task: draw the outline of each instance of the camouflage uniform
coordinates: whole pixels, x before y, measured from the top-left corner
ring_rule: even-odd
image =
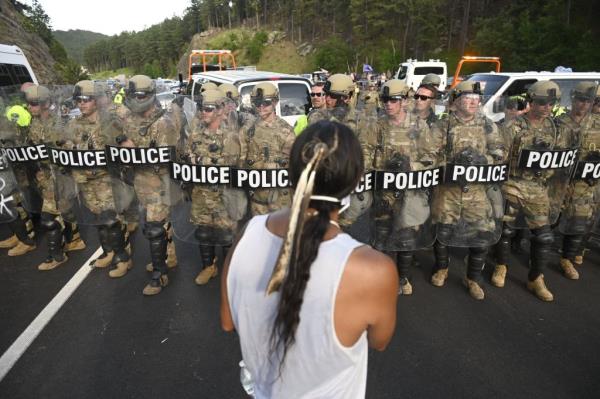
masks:
[[[216,184],[214,185],[194,185],[191,190],[190,198],[191,202],[190,220],[195,229],[195,240],[199,244],[202,263],[203,268],[194,281],[199,285],[204,284],[217,275],[216,254],[216,246],[222,246],[226,253],[232,242],[237,227],[237,223],[245,213],[247,206],[247,202],[235,204],[236,193],[244,197],[244,192]],[[230,115],[224,104],[225,97],[219,91],[209,89],[202,92],[202,108],[209,107],[214,110],[208,115],[209,121],[203,121],[204,111],[199,110],[198,114],[203,113],[193,119],[190,128],[189,136],[183,151],[183,156],[189,163],[207,166],[217,165],[235,167],[239,166],[241,146],[238,130],[234,128],[235,122],[228,117],[238,118],[234,115]],[[239,206],[243,207],[240,212]]]
[[[133,189],[143,211],[144,228],[143,233],[149,241],[153,272],[151,281],[144,289],[143,294],[148,295],[157,295],[168,284],[167,271],[167,254],[168,246],[172,244],[168,235],[170,207],[175,201],[173,187],[170,183],[168,166],[147,165],[134,168],[133,177]],[[154,147],[176,146],[178,138],[175,124],[156,101],[155,92],[155,84],[149,77],[142,75],[136,75],[130,79],[125,102],[126,110],[121,112],[123,127],[123,134],[115,139],[118,144],[130,140],[134,146],[143,148]]]
[[[292,145],[295,139],[295,135],[291,126],[281,118],[274,114],[273,108],[272,121],[267,121],[259,116],[251,128],[241,130],[241,142],[246,141],[246,166],[252,169],[287,169]],[[257,189],[250,192],[251,208],[252,215],[257,215],[269,213],[291,205],[292,197],[290,188],[281,188],[277,189]],[[269,83],[261,83],[254,87],[252,93],[252,100],[258,108],[257,102],[270,102],[274,108],[279,94],[277,88]]]
[[[489,184],[464,184],[450,183],[437,187],[432,208],[433,220],[438,224],[437,233],[438,239],[434,246],[436,261],[431,281],[435,286],[442,286],[448,275],[449,259],[448,246],[456,245],[469,247],[466,278],[464,282],[473,298],[480,300],[484,298],[484,293],[481,287],[482,278],[481,273],[483,269],[489,246],[497,240],[498,232],[497,223],[503,204],[499,189]],[[479,84],[467,81],[457,85],[453,94],[457,111],[450,114],[448,118],[437,122],[432,129],[432,142],[443,142],[446,163],[462,165],[482,165],[499,163],[506,158],[506,150],[504,141],[498,127],[489,119],[479,112],[467,121],[459,118],[459,111],[462,106],[463,95],[480,95]],[[465,101],[472,101],[467,97]]]

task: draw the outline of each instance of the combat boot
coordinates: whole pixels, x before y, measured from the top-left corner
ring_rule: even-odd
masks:
[[[38,270],[43,271],[47,271],[55,269],[55,268],[64,263],[69,259],[65,253],[62,257],[62,260],[56,260],[54,257],[50,256],[42,263],[38,266]]]
[[[497,287],[500,288],[504,287],[505,283],[505,280],[507,272],[507,266],[502,264],[497,264],[494,269],[491,280],[492,284]]]
[[[65,244],[64,249],[65,252],[69,252],[77,250],[82,250],[86,248],[86,244],[85,243],[81,238],[82,237],[79,237]]]
[[[12,236],[2,241],[0,241],[0,249],[9,249],[14,247],[18,245],[19,241],[19,240],[16,235],[13,234]]]
[[[20,256],[25,254],[36,249],[36,245],[34,244],[30,245],[25,243],[21,241],[18,241],[17,245],[12,248],[7,252],[8,256],[14,257],[15,256]]]
[[[574,258],[573,263],[576,265],[582,265],[584,260],[583,255],[576,255]]]
[[[579,279],[579,274],[570,260],[565,258],[561,258],[560,261],[560,266],[564,273],[565,277],[572,280],[576,280]]]
[[[109,276],[112,278],[119,278],[124,276],[133,266],[131,259],[130,259],[116,263],[115,268],[109,271]]]
[[[401,279],[398,294],[401,295],[412,295],[413,291],[412,286],[407,278],[403,278],[405,279]]]
[[[162,288],[167,286],[169,281],[168,280],[168,276],[165,274],[161,274],[159,278],[154,278],[144,287],[143,291],[143,295],[150,296],[158,294],[162,291]],[[155,272],[160,273],[161,272]]]
[[[92,261],[92,266],[96,268],[105,268],[111,265],[114,255],[114,253],[115,252],[111,251],[107,253],[103,252],[99,257]]]
[[[103,251],[101,255],[92,261],[91,266],[97,268],[104,268],[108,267],[112,263],[114,252],[110,244],[108,234],[108,227],[105,225],[97,225],[99,240]]]
[[[448,276],[448,268],[444,268],[437,270],[431,277],[431,282],[434,286],[438,287],[442,287],[445,283],[446,280]]]
[[[477,282],[472,280],[466,277],[463,281],[464,285],[468,288],[469,293],[471,297],[477,300],[483,300],[485,296],[484,293],[483,289],[481,287]]]
[[[168,241],[167,248],[167,256],[166,263],[168,268],[173,268],[177,266],[177,259],[175,245],[172,239]]]
[[[543,274],[540,274],[535,280],[527,282],[527,289],[532,292],[541,300],[544,301],[549,302],[553,301],[553,294],[549,291],[544,282]]]
[[[209,266],[205,267],[196,277],[194,282],[198,285],[203,285],[207,283],[212,278],[217,276],[218,274],[218,269],[216,265],[216,257],[213,262],[214,263]]]

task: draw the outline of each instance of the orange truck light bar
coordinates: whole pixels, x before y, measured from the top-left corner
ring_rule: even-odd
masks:
[[[460,72],[464,63],[489,63],[494,64],[496,73],[500,71],[501,66],[500,57],[480,56],[463,56],[459,62],[457,66],[451,88],[455,87],[461,81],[460,76]]]
[[[235,58],[233,54],[230,50],[192,50],[189,56],[189,62],[188,77],[191,77],[192,73],[192,65],[201,65],[198,63],[194,64],[194,59],[201,58],[203,68],[203,72],[207,72],[207,59],[210,60],[214,59],[216,57],[218,62],[219,70],[223,70],[227,68],[227,63],[230,68],[236,69],[236,65]]]

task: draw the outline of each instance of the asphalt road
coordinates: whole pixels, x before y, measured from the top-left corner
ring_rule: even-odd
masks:
[[[501,290],[485,283],[486,299],[481,302],[471,299],[462,284],[464,250],[453,251],[450,277],[444,288],[433,287],[428,281],[433,257],[428,251],[419,253],[420,266],[412,270],[413,296],[399,298],[398,323],[394,338],[385,353],[372,352],[369,361],[367,398],[597,398],[600,390],[600,303],[600,254],[589,252],[581,269],[580,281],[566,280],[558,271],[558,253],[552,267],[546,274],[546,281],[557,299],[552,303],[542,303],[525,290],[527,253],[513,258],[506,287]],[[139,231],[134,237],[134,268],[122,279],[109,279],[107,270],[93,270],[23,354],[12,369],[0,383],[0,398],[244,398],[237,364],[241,358],[237,335],[221,332],[219,324],[219,287],[217,278],[202,288],[192,282],[199,269],[199,255],[194,246],[177,241],[179,265],[170,275],[170,285],[157,297],[145,297],[140,293],[149,276],[144,267],[149,260],[146,242]],[[0,252],[0,271],[4,279],[0,293],[0,354],[8,348],[98,247],[93,229],[82,229],[89,248],[72,254],[68,262],[51,272],[38,272],[36,266],[45,258],[41,248],[15,260]],[[6,229],[0,226],[0,238],[6,237]],[[485,270],[488,282],[492,270]]]

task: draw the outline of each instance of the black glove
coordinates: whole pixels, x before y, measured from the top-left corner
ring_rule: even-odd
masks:
[[[401,154],[396,152],[392,156],[386,163],[385,166],[386,170],[393,172],[410,172],[411,168],[410,167],[410,158],[406,155]]]
[[[473,148],[469,146],[464,149],[457,154],[455,158],[455,163],[462,165],[485,165],[488,163],[486,157]]]

